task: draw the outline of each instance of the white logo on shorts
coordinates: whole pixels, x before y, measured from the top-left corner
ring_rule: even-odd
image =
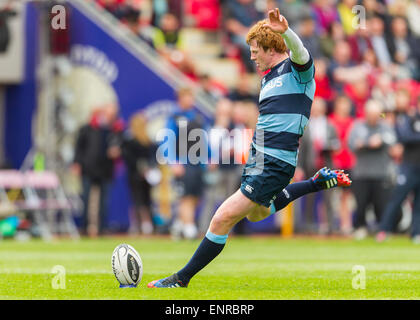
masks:
[[[290,195],[286,189],[283,189],[282,191],[285,195],[288,200],[290,197]]]
[[[270,199],[270,204],[271,204],[276,200],[276,196],[275,194],[271,200]]]
[[[249,185],[247,185],[246,184],[245,189],[248,193],[252,193],[254,189],[254,188]]]

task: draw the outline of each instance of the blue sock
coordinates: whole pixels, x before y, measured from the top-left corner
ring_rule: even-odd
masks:
[[[189,282],[191,278],[214,259],[216,258],[218,254],[222,251],[225,245],[228,235],[216,235],[208,231],[206,235],[190,260],[183,269],[177,272],[179,279],[185,284]]]
[[[319,189],[316,185],[311,178],[307,180],[290,184],[278,194],[276,198],[273,203],[272,212],[276,212],[287,206],[291,202],[300,197],[309,193],[319,191]]]

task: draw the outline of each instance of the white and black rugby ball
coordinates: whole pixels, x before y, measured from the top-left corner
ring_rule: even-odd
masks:
[[[123,286],[137,286],[140,282],[142,278],[143,271],[143,267],[141,258],[137,251],[134,248],[127,244],[119,244],[114,250],[111,261],[114,274],[119,283]]]

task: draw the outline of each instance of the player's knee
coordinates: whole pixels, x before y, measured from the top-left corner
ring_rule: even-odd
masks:
[[[234,224],[235,219],[234,218],[234,213],[229,210],[224,210],[216,213],[212,220],[212,225],[217,228],[220,227],[224,226],[228,226]]]
[[[226,214],[217,214],[219,215],[215,215],[212,220],[212,225],[216,228],[218,228],[229,225],[231,220]]]

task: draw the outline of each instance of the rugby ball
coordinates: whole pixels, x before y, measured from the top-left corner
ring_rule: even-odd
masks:
[[[143,272],[143,267],[141,258],[137,251],[131,246],[127,244],[120,244],[115,248],[113,252],[111,261],[113,273],[120,284],[120,287],[136,287],[141,280]]]

